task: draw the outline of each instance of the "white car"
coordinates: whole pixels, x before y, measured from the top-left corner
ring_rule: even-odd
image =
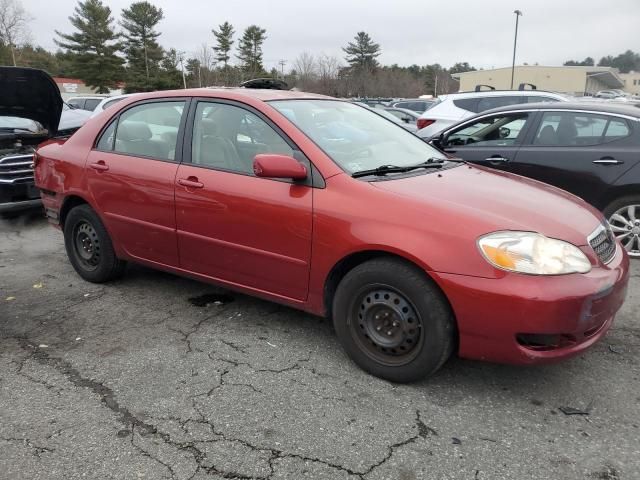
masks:
[[[131,96],[136,95],[136,92],[131,94],[125,94],[109,97],[103,98],[98,104],[93,111],[91,117],[95,117],[103,111],[122,100]]]
[[[423,113],[417,121],[418,130],[417,135],[423,138],[431,138],[450,126],[478,113],[495,108],[518,104],[549,102],[568,101],[569,97],[557,93],[535,90],[510,90],[506,91],[492,90],[465,92],[439,96],[436,104]]]
[[[72,109],[85,110],[90,112],[94,110],[97,105],[107,96],[105,95],[91,95],[87,96],[77,96],[69,98],[66,102]]]

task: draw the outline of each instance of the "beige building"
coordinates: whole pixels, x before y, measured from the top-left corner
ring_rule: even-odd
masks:
[[[513,87],[517,89],[520,84],[525,83],[536,85],[537,89],[577,95],[592,95],[600,90],[613,89],[621,89],[626,85],[616,69],[609,67],[561,66],[557,67],[551,66],[539,66],[515,66]],[[451,75],[460,81],[460,91],[473,91],[477,85],[489,85],[498,90],[507,90],[511,88],[511,77],[512,71],[511,67],[474,71],[455,74]]]
[[[622,74],[624,73],[619,74],[625,85],[623,89],[627,92],[633,94],[640,95],[640,72],[631,71],[631,72]]]

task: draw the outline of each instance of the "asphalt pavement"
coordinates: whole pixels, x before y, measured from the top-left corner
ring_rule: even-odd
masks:
[[[328,321],[275,304],[138,266],[130,266],[122,280],[99,286],[80,280],[66,259],[61,234],[41,219],[21,219],[0,223],[0,478],[5,479],[343,479],[467,479],[471,480],[524,479],[640,480],[640,262],[634,262],[629,297],[607,337],[583,356],[556,365],[525,368],[451,359],[433,378],[409,385],[395,385],[366,374],[347,359]]]

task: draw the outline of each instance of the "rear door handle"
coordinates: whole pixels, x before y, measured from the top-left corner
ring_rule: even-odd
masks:
[[[485,159],[485,161],[492,162],[499,162],[503,163],[505,162],[509,162],[509,159],[501,156],[496,155],[496,156],[489,157]]]
[[[197,177],[196,177],[191,176],[186,179],[178,179],[178,184],[189,188],[202,188],[205,186],[204,185],[201,181],[200,183]]]
[[[615,159],[612,157],[604,157],[598,160],[594,160],[592,163],[596,164],[605,165],[617,165],[622,164],[625,162],[620,160]]]
[[[97,161],[99,162],[89,164],[90,168],[91,168],[97,171],[107,171],[109,170],[109,166],[104,163],[106,162],[102,161]]]

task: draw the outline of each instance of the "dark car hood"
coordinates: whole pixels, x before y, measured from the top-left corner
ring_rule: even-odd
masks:
[[[17,67],[0,67],[0,116],[20,117],[33,120],[39,123],[48,131],[50,135],[54,135],[58,130],[63,104],[59,89],[51,77],[46,72],[36,69]]]

